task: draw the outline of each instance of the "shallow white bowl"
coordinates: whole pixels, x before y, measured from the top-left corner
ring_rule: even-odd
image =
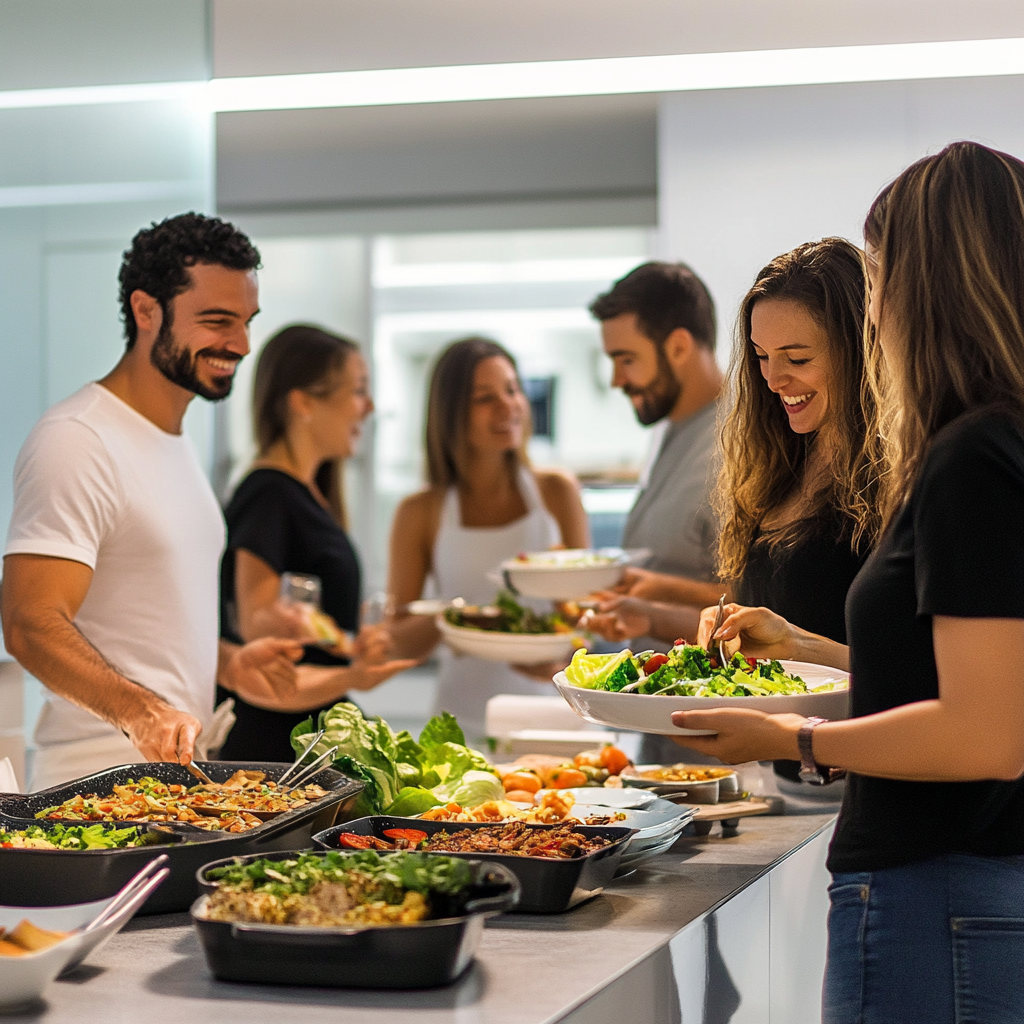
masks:
[[[0,957],[0,1008],[6,1011],[29,1004],[40,997],[47,985],[66,968],[84,959],[86,955],[125,923],[121,920],[86,936],[76,934],[47,949],[17,957]],[[111,901],[102,901],[79,905],[46,907],[18,907],[0,906],[0,925],[5,929],[12,929],[24,918],[40,928],[58,931],[74,931],[92,920]]]
[[[630,694],[582,688],[570,684],[562,671],[554,677],[555,686],[577,714],[591,723],[662,735],[709,735],[711,731],[674,728],[670,717],[673,712],[729,707],[754,709],[769,713],[792,713],[832,720],[847,718],[849,713],[849,688],[814,693],[760,697],[693,697]],[[794,661],[782,661],[783,667],[788,673],[798,675],[813,689],[829,682],[848,681],[848,674],[829,667]]]
[[[582,549],[571,549],[533,554],[545,561],[530,563],[511,558],[499,566],[498,574],[505,585],[524,596],[559,601],[585,597],[595,591],[608,589],[621,581],[624,567],[630,562],[630,554],[620,549],[603,549],[600,553],[608,555],[609,561],[587,565],[573,565],[571,560],[593,552]]]
[[[573,634],[517,634],[483,630],[452,625],[441,615],[435,621],[445,643],[457,653],[500,663],[530,665],[570,658],[576,646]]]

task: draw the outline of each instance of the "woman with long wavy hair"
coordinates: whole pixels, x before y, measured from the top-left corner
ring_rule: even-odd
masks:
[[[1024,1020],[1024,721],[1024,264],[1024,162],[977,144],[960,142],[911,166],[876,198],[865,223],[870,298],[867,337],[869,375],[891,468],[882,498],[883,535],[849,592],[849,648],[798,628],[762,609],[736,609],[717,634],[721,640],[740,639],[745,653],[794,658],[852,669],[851,719],[833,722],[734,709],[674,714],[676,726],[714,730],[715,736],[688,739],[694,747],[730,762],[800,756],[807,774],[845,768],[848,786],[827,863],[833,874],[824,1009],[825,1024],[922,1020],[934,1024],[968,1021],[1002,1024]]]
[[[830,238],[805,244],[772,260],[762,269],[740,305],[729,385],[733,403],[722,430],[722,464],[713,499],[722,523],[719,542],[719,573],[735,583],[740,604],[766,607],[840,643],[846,643],[844,612],[847,590],[863,564],[878,527],[879,455],[877,437],[870,428],[875,406],[870,396],[864,396],[865,370],[862,341],[865,285],[861,251],[844,239]],[[613,597],[592,622],[609,640],[649,634],[666,640],[696,632],[688,611],[670,603]]]

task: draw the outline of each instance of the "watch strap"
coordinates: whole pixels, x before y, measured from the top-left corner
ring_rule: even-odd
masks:
[[[825,719],[810,716],[800,728],[798,734],[798,746],[801,760],[800,775],[803,780],[815,785],[824,785],[845,774],[841,770],[826,768],[819,765],[815,759],[813,751],[813,732],[817,725],[824,723]]]

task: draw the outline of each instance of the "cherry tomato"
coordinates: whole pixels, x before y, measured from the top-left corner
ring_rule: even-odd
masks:
[[[746,657],[746,661],[749,668],[752,670],[757,668],[757,659],[750,657]]]
[[[517,790],[535,793],[541,788],[541,781],[539,776],[532,771],[518,770],[505,775],[502,780],[506,792]]]
[[[624,752],[610,744],[604,747],[601,752],[602,760],[602,766],[607,769],[610,775],[619,775],[623,769],[630,764],[630,760]]]
[[[383,835],[391,839],[398,840],[404,840],[412,845],[416,845],[427,839],[427,833],[419,830],[411,829],[396,828],[392,829],[384,830]]]
[[[684,646],[687,642],[681,638],[677,638],[674,642],[674,646]]]
[[[648,677],[656,671],[664,665],[668,663],[669,659],[665,654],[658,653],[651,656],[644,665],[644,672]]]
[[[588,780],[586,775],[578,769],[573,767],[557,768],[550,776],[548,784],[552,788],[558,789],[580,787],[585,786]]]
[[[365,836],[352,833],[341,833],[338,838],[339,846],[359,850],[376,849],[389,850],[393,849],[393,845],[385,841],[372,836]]]

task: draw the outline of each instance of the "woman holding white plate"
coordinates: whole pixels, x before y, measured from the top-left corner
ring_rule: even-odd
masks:
[[[847,769],[847,788],[827,864],[833,875],[823,1019],[828,1024],[912,1021],[1010,1024],[1024,1017],[1024,733],[1024,427],[1024,161],[963,141],[911,166],[876,198],[865,224],[870,295],[867,359],[891,467],[882,501],[884,533],[851,589],[847,605],[850,648],[806,633],[759,609],[735,609],[718,633],[721,638],[741,638],[746,651],[852,667],[852,719],[830,722],[740,709],[673,714],[676,727],[715,730],[687,742],[727,761],[800,756],[808,773]]]
[[[522,391],[514,358],[502,347],[487,339],[474,337],[455,342],[440,355],[430,382],[426,430],[428,486],[399,504],[391,532],[389,588],[399,609],[422,596],[429,579],[435,596],[484,605],[492,603],[499,588],[486,574],[504,561],[521,553],[561,546],[577,548],[589,545],[589,528],[575,479],[565,471],[532,469],[525,452],[530,430],[530,408]],[[456,715],[469,738],[484,737],[486,700],[498,694],[553,695],[551,683],[535,681],[511,667],[473,657],[457,656],[443,647],[435,711],[446,710]],[[396,617],[390,630],[397,648],[405,657],[423,657],[436,646],[440,634],[429,616]]]
[[[868,426],[874,411],[873,400],[861,398],[866,378],[862,342],[865,284],[861,251],[844,239],[826,237],[776,257],[760,271],[740,307],[730,390],[736,399],[722,429],[722,465],[714,500],[722,525],[719,537],[719,570],[724,579],[736,579],[739,604],[767,607],[813,632],[846,644],[845,607],[847,591],[863,564],[877,530],[878,453]],[[667,641],[693,634],[690,608],[626,597],[607,600],[589,625],[611,641],[649,634]],[[667,738],[645,737],[642,760],[678,760],[678,751]],[[779,773],[795,779],[799,763],[777,765]]]

